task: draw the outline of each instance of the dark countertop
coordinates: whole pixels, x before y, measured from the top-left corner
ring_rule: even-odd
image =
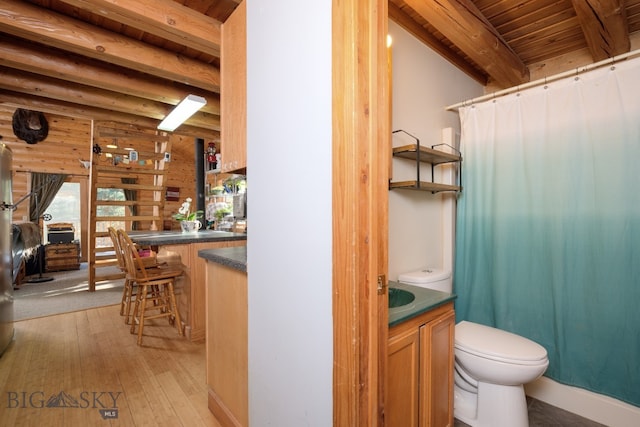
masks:
[[[389,308],[388,323],[389,327],[396,325],[435,308],[453,300],[457,297],[455,294],[443,292],[396,282],[389,282],[389,288],[396,288],[406,290],[414,294],[415,298],[412,302],[406,305],[394,308]]]
[[[211,249],[203,249],[198,251],[198,256],[212,262],[214,262],[231,268],[246,273],[247,269],[247,257],[246,246],[237,246],[239,247],[234,247]]]
[[[236,233],[213,230],[200,230],[200,231],[189,233],[184,233],[180,231],[132,231],[128,233],[134,243],[145,245],[163,245],[178,244],[201,243],[221,241],[247,240],[247,233]]]

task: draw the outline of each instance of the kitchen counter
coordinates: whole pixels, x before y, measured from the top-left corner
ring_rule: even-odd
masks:
[[[176,280],[175,289],[177,303],[185,334],[191,341],[204,341],[206,334],[206,275],[207,261],[198,255],[199,251],[242,246],[246,245],[247,234],[210,230],[201,230],[197,232],[185,233],[178,231],[133,231],[128,233],[135,244],[153,246],[157,252],[159,260],[183,269],[184,274]]]
[[[247,233],[237,233],[213,230],[202,230],[192,233],[184,233],[180,231],[132,231],[128,233],[133,241],[138,244],[154,246],[161,245],[200,243],[226,241],[243,240],[247,239]]]
[[[449,302],[458,297],[455,294],[438,291],[397,282],[389,282],[389,288],[396,288],[408,291],[415,295],[415,299],[410,303],[406,305],[394,308],[389,308],[388,321],[389,327],[396,325]]]
[[[208,407],[222,426],[249,426],[248,395],[248,301],[247,256],[246,246],[220,248],[206,248],[199,250],[197,254],[201,261],[206,264],[206,312],[207,316],[206,339],[206,379],[208,390]]]
[[[205,259],[231,268],[246,273],[247,261],[246,245],[242,247],[235,247],[216,249],[206,249],[198,251],[198,256]]]

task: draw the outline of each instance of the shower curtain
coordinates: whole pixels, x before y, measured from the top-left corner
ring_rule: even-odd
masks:
[[[456,307],[458,320],[468,320],[497,327],[532,339],[547,348],[550,364],[545,375],[561,383],[583,388],[640,406],[640,78],[640,59],[633,59],[460,109],[464,189],[458,202],[454,288],[458,296]]]

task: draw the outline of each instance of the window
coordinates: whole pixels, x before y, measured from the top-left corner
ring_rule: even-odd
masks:
[[[81,232],[81,209],[80,184],[73,182],[65,182],[60,189],[52,202],[47,209],[45,213],[51,215],[51,220],[44,223],[44,236],[48,235],[48,224],[55,223],[72,223],[75,231],[74,236],[74,240],[80,240]]]
[[[96,217],[123,217],[122,221],[115,220],[109,221],[98,221],[96,225],[96,232],[107,232],[109,225],[117,229],[121,228],[125,229],[125,223],[124,218],[126,214],[125,210],[128,209],[124,206],[120,206],[98,205],[96,213]],[[126,200],[125,194],[123,189],[105,188],[97,188],[97,200],[104,201],[114,200],[115,201],[122,201]],[[107,247],[112,246],[112,242],[109,236],[96,239],[96,247]]]

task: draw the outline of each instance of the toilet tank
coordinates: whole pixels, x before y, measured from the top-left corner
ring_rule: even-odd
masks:
[[[432,289],[444,292],[451,293],[452,289],[451,271],[447,270],[431,268],[427,268],[398,275],[398,280],[399,282],[415,286]]]

